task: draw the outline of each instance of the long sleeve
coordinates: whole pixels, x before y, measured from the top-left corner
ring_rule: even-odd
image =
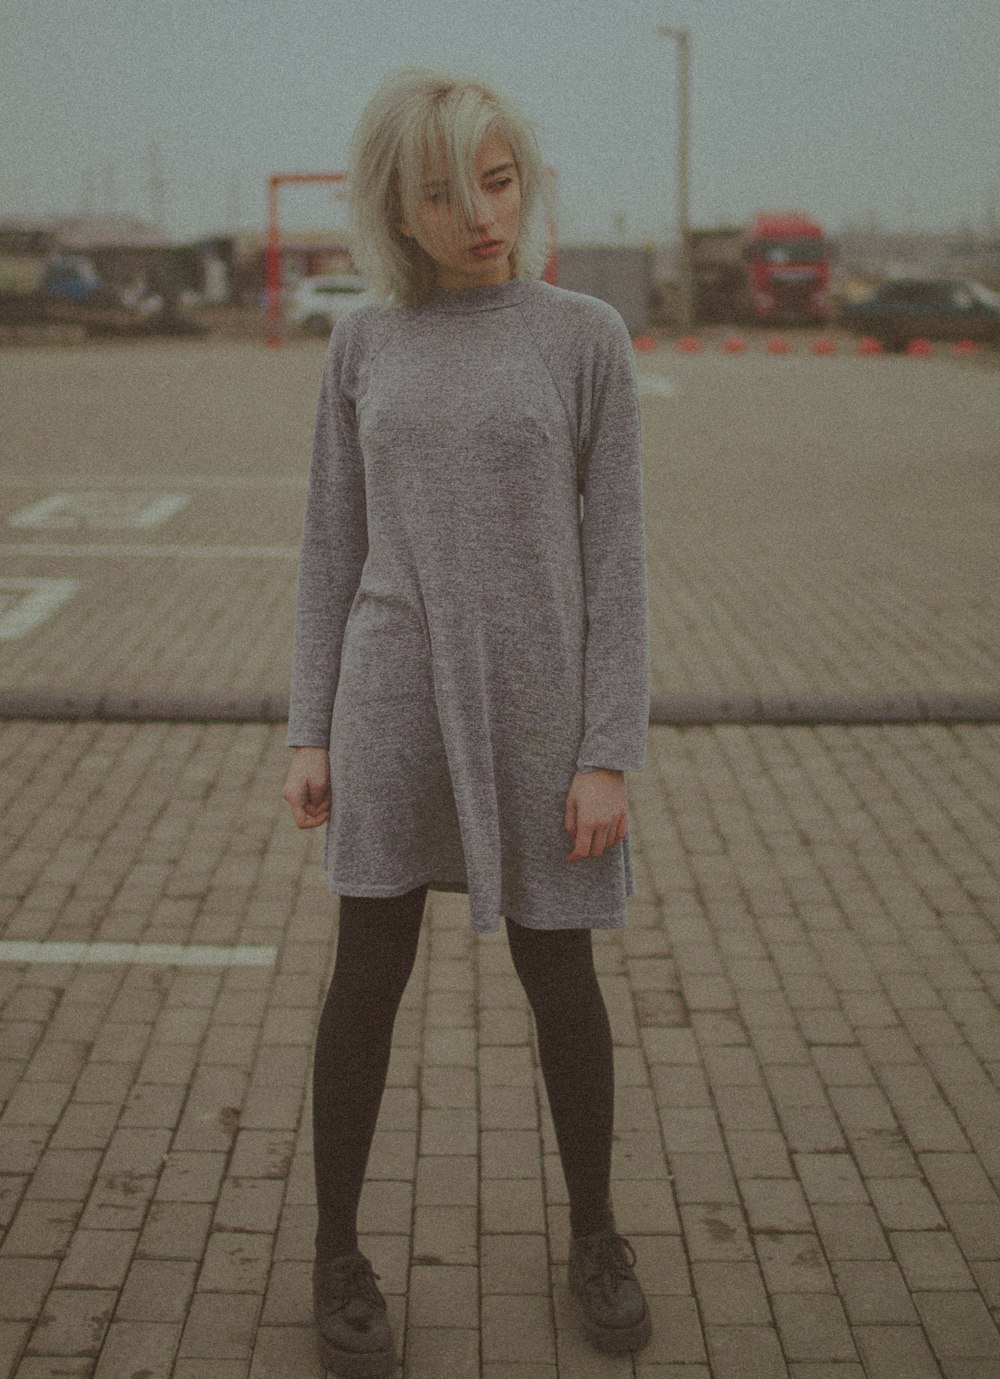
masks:
[[[332,711],[337,685],[344,632],[368,550],[365,483],[354,402],[345,392],[348,358],[358,321],[349,316],[339,322],[332,335],[321,384],[302,533],[293,648],[287,746],[328,746]]]
[[[595,342],[588,389],[589,415],[584,420],[581,475],[583,495],[582,543],[587,619],[584,694],[584,734],[576,763],[579,770],[602,768],[637,772],[644,767],[648,729],[649,697],[649,642],[643,506],[641,427],[634,356],[627,330],[617,313],[608,313],[608,327]]]

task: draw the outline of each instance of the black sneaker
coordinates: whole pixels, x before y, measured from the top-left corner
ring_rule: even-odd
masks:
[[[329,1257],[317,1256],[313,1271],[314,1307],[320,1357],[324,1366],[340,1379],[382,1379],[393,1372],[397,1363],[395,1347],[388,1322],[385,1300],[378,1287],[371,1262],[357,1250],[351,1254]]]
[[[651,1338],[652,1324],[647,1301],[635,1274],[636,1254],[628,1240],[610,1228],[588,1235],[571,1238],[568,1271],[569,1285],[581,1308],[583,1329],[589,1341],[602,1351],[617,1353],[635,1351],[646,1345]]]

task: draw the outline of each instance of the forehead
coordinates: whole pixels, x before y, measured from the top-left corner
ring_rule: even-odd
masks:
[[[475,161],[475,174],[480,177],[493,168],[515,162],[513,150],[506,136],[501,131],[493,131],[484,138],[478,148]],[[439,180],[448,164],[442,148],[439,160],[433,160],[429,152],[424,158],[423,175],[425,180]]]
[[[476,172],[480,175],[492,167],[513,161],[513,151],[507,138],[500,131],[494,131],[485,138],[478,148],[476,160]]]

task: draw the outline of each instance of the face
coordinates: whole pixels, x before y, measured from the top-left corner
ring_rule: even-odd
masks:
[[[453,204],[446,182],[432,180],[429,173],[413,223],[403,221],[400,226],[402,233],[415,240],[433,260],[439,287],[464,289],[501,283],[512,276],[510,257],[517,238],[521,200],[520,181],[510,144],[497,132],[485,138],[477,153],[473,194],[474,216],[471,225],[467,223],[459,205]]]

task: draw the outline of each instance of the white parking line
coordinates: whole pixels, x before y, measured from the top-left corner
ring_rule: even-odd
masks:
[[[269,946],[241,945],[231,946],[93,942],[81,943],[2,940],[0,944],[0,961],[19,964],[46,963],[72,964],[83,963],[103,963],[117,965],[240,966],[271,966],[276,962],[277,948]]]
[[[157,526],[184,508],[190,500],[186,494],[169,493],[121,494],[98,489],[53,494],[18,511],[7,520],[12,527],[44,529],[51,528],[70,529],[82,526],[113,529],[134,528],[146,529]]]
[[[0,641],[19,639],[40,624],[77,592],[80,586],[79,581],[67,578],[45,577],[0,577]]]
[[[307,484],[307,472],[297,476],[243,476],[239,477],[187,474],[167,475],[159,472],[145,475],[141,473],[100,475],[89,471],[85,476],[77,474],[49,474],[37,476],[5,474],[0,477],[0,488],[39,487],[62,489],[104,487],[119,487],[149,489],[152,484],[181,488],[221,488],[244,489],[294,488],[304,491]]]
[[[120,544],[114,543],[92,544],[24,542],[0,544],[0,556],[96,557],[115,558],[127,557],[273,559],[297,559],[300,553],[299,546],[226,546],[174,544]]]

